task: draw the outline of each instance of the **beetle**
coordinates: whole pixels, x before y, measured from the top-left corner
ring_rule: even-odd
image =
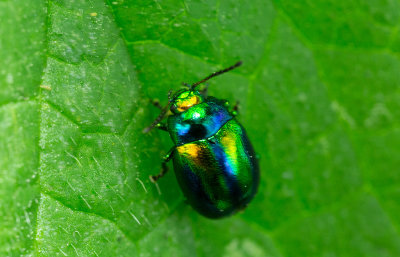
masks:
[[[240,210],[244,209],[253,198],[257,191],[260,178],[259,164],[254,150],[244,128],[235,118],[238,108],[238,104],[230,111],[228,101],[212,97],[207,95],[207,87],[201,91],[197,89],[199,85],[212,78],[239,67],[243,63],[240,61],[229,67],[213,73],[201,80],[191,85],[185,84],[186,88],[179,90],[173,94],[168,96],[169,102],[164,108],[157,102],[153,103],[161,109],[161,113],[150,126],[144,129],[145,134],[155,127],[168,132],[174,144],[163,160],[161,172],[157,175],[150,176],[150,180],[154,183],[168,172],[167,163],[172,159],[176,177],[187,202],[199,213],[209,218],[220,218],[229,216]],[[168,115],[166,123],[161,122]]]

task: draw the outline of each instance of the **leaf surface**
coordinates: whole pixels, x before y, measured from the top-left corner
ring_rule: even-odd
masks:
[[[400,177],[397,171],[400,164],[400,72],[400,1],[288,1],[284,0],[262,1],[147,1],[119,0],[65,1],[2,0],[0,4],[0,220],[0,256],[350,256],[400,256],[399,217]],[[209,94],[241,104],[239,120],[244,126],[260,158],[262,180],[257,196],[244,212],[223,220],[208,220],[200,216],[185,203],[172,171],[155,185],[147,177],[159,172],[162,157],[172,145],[167,134],[156,131],[146,134],[140,133],[159,113],[148,101],[157,97],[165,105],[169,89],[179,89],[181,82],[195,82],[212,72],[230,65],[239,59],[245,62],[241,68],[210,81]]]

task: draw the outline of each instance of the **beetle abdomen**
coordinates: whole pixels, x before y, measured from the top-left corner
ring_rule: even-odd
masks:
[[[242,126],[236,120],[231,119],[222,126],[214,136],[181,145],[176,147],[176,152],[173,159],[176,176],[184,194],[187,198],[192,207],[205,216],[212,218],[217,218],[229,215],[245,207],[255,195],[259,182],[259,169],[257,160],[254,151]]]

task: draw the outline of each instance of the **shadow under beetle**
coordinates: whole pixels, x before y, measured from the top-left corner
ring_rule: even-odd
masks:
[[[256,155],[243,127],[235,118],[237,109],[237,105],[230,112],[228,101],[206,95],[207,87],[202,92],[196,89],[198,85],[214,77],[239,67],[243,63],[239,61],[234,65],[211,74],[207,77],[191,85],[185,84],[186,88],[177,91],[173,95],[169,94],[169,102],[165,107],[161,107],[158,102],[154,104],[162,110],[160,114],[151,125],[143,130],[144,134],[155,128],[168,131],[174,144],[163,160],[161,173],[150,177],[151,182],[155,182],[168,171],[167,163],[172,158],[176,177],[181,188],[190,205],[201,214],[209,218],[219,218],[231,215],[239,210],[244,209],[256,194],[259,183],[260,172]],[[162,120],[168,116],[167,122],[162,124]],[[168,115],[168,110],[173,114]]]

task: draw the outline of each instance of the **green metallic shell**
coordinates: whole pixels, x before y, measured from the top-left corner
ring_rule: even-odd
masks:
[[[182,113],[171,116],[168,119],[168,127],[171,138],[176,145],[180,145],[198,140],[205,139],[212,136],[228,121],[233,118],[233,117],[225,107],[214,100],[201,103],[194,106]]]
[[[215,134],[202,139],[179,145],[176,147],[173,159],[175,173],[180,186],[190,205],[200,213],[205,216],[211,218],[217,218],[230,215],[239,210],[245,208],[254,196],[257,191],[260,173],[258,163],[253,149],[243,127],[234,119],[229,114],[229,120],[220,126]],[[215,125],[219,126],[218,121]],[[205,109],[210,106],[204,106]]]

